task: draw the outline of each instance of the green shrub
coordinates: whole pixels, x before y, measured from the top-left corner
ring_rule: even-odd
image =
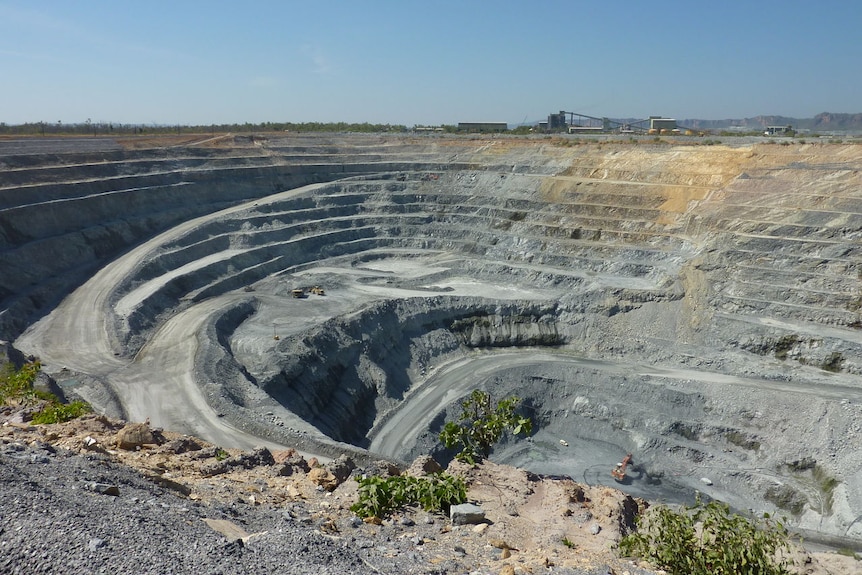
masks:
[[[737,430],[732,430],[725,433],[725,439],[730,443],[745,449],[756,451],[760,449],[761,443],[758,441]]]
[[[835,373],[840,372],[842,369],[843,364],[845,360],[840,352],[832,352],[829,357],[825,358],[820,366],[823,370]]]
[[[24,365],[19,369],[15,369],[14,365],[10,363],[4,364],[0,375],[0,403],[6,403],[12,401],[27,403],[37,399],[33,384],[41,367],[40,362],[31,362]]]
[[[498,401],[496,408],[492,407],[490,394],[475,389],[469,397],[461,402],[462,412],[458,423],[447,422],[438,436],[446,448],[456,447],[460,449],[455,459],[474,465],[488,457],[492,445],[498,442],[507,429],[516,435],[523,433],[529,435],[533,429],[531,419],[517,415],[514,411],[520,399],[514,396]]]
[[[43,409],[33,415],[32,423],[36,424],[45,424],[62,423],[79,417],[91,411],[90,405],[82,401],[76,401],[66,404],[55,402],[51,403]]]
[[[387,477],[371,476],[359,478],[359,499],[350,509],[360,517],[384,517],[397,510],[410,506],[419,506],[430,512],[447,511],[450,506],[466,502],[467,485],[462,478],[443,473],[439,473],[420,477],[403,475]]]
[[[71,420],[91,411],[91,407],[85,402],[79,400],[65,405],[53,394],[37,390],[32,387],[41,368],[41,364],[36,361],[28,363],[17,369],[10,363],[5,364],[0,372],[0,404],[12,403],[22,405],[34,405],[40,401],[48,403],[41,410],[34,414],[32,421],[36,424],[45,424],[60,423]]]
[[[637,518],[637,532],[626,536],[620,541],[620,550],[623,555],[640,557],[673,575],[788,575],[788,561],[782,554],[790,549],[788,532],[781,522],[773,521],[767,513],[758,521],[730,513],[728,505],[713,501],[705,505],[699,501],[695,506],[675,511],[665,506],[657,506]]]
[[[826,513],[831,513],[832,509],[835,488],[839,485],[839,481],[833,477],[822,467],[818,465],[812,469],[812,475],[821,497],[821,510]]]

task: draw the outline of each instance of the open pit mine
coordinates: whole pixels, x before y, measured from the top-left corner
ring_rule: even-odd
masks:
[[[405,461],[440,448],[436,435],[471,390],[522,397],[521,412],[533,418],[535,435],[499,445],[491,459],[541,473],[569,475],[579,482],[610,484],[648,500],[691,501],[697,492],[742,510],[779,511],[796,527],[828,537],[862,540],[862,145],[736,140],[705,146],[700,139],[601,139],[287,134],[152,145],[141,139],[24,140],[0,142],[0,336],[39,359],[67,394],[82,397],[103,413],[195,435],[225,446],[284,445],[326,458],[340,454]],[[610,473],[625,459],[628,468],[619,482]]]

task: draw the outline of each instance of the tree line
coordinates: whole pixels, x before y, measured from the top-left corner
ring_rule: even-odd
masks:
[[[408,128],[404,125],[388,124],[333,122],[275,122],[196,125],[135,124],[95,121],[88,120],[83,122],[67,123],[61,121],[51,122],[44,121],[15,124],[0,123],[0,135],[77,135],[81,136],[151,134],[189,134],[234,132],[235,133],[276,132],[360,132],[367,133],[390,132],[407,132]]]

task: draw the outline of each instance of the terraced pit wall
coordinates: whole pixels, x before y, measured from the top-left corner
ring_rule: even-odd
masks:
[[[237,154],[236,150],[168,149],[138,151],[107,150],[99,153],[37,154],[7,155],[0,157],[0,266],[4,271],[0,283],[0,338],[12,340],[33,320],[50,309],[102,265],[135,244],[177,224],[258,197],[311,184],[368,173],[439,169],[439,164],[410,161],[387,162],[379,156],[357,157],[306,153],[292,157],[286,153],[275,158],[251,148],[248,155]]]
[[[485,138],[293,137],[242,147],[1,157],[0,185],[2,257],[0,333],[41,358],[82,395],[100,398],[82,374],[112,390],[123,413],[224,441],[253,441],[255,437],[333,454],[347,446],[402,460],[434,449],[440,424],[457,413],[457,400],[474,388],[521,396],[538,429],[534,441],[507,443],[494,457],[543,472],[564,473],[589,482],[610,482],[609,469],[627,453],[635,454],[635,472],[623,489],[653,499],[696,490],[739,507],[790,513],[795,524],[821,533],[862,539],[862,478],[860,365],[862,290],[862,153],[857,145],[813,144],[773,145],[742,140],[704,147],[695,139],[676,142]],[[293,299],[292,291],[318,285],[327,293]]]

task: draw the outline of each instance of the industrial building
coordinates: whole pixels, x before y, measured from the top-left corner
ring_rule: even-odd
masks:
[[[786,126],[768,126],[764,132],[764,135],[768,136],[781,135],[793,135],[794,131],[791,125]]]
[[[678,129],[677,123],[675,119],[666,118],[655,116],[651,116],[649,119],[650,132],[660,133],[665,132],[670,132]]]
[[[606,117],[600,118],[574,112],[561,111],[548,115],[547,122],[539,122],[539,130],[555,133],[565,132],[570,134],[603,133],[642,134],[660,134],[679,133],[680,129],[675,119],[658,116],[651,116],[647,119],[622,121],[612,120]]]
[[[504,132],[508,130],[508,124],[505,122],[458,122],[458,131],[475,132]]]

